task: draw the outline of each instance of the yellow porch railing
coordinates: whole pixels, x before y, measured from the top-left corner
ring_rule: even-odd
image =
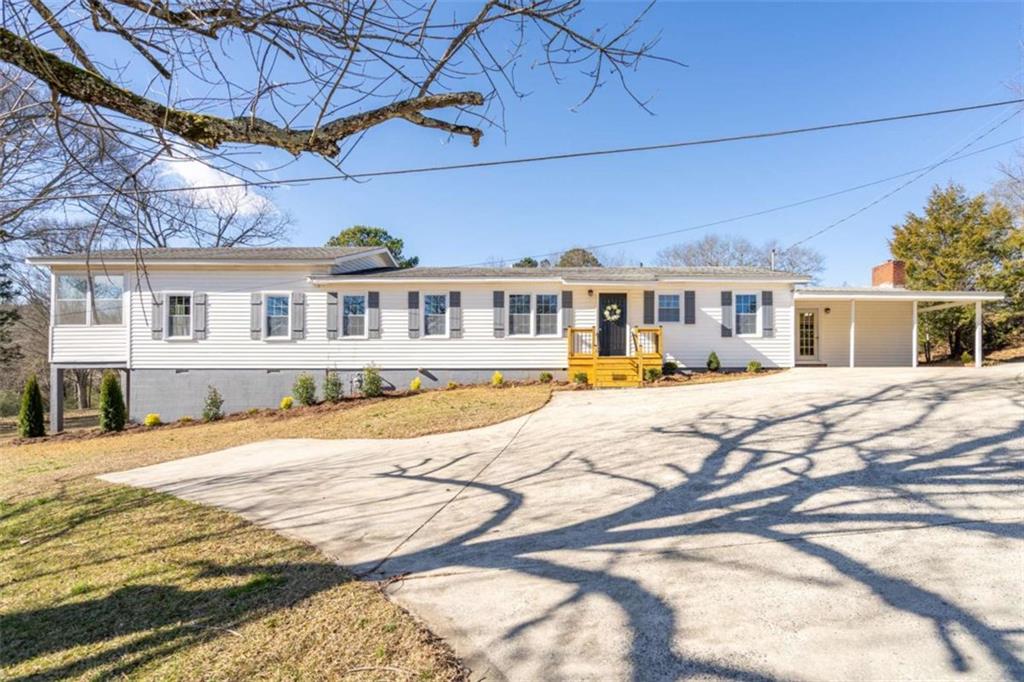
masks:
[[[661,366],[663,354],[662,328],[658,327],[636,327],[631,329],[629,354],[622,356],[600,356],[598,335],[596,327],[570,327],[567,331],[567,344],[569,375],[570,380],[574,380],[576,375],[582,372],[586,373],[588,382],[596,386],[641,386],[645,367]]]

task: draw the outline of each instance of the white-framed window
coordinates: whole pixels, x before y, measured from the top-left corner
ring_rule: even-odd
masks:
[[[736,334],[742,336],[749,336],[757,334],[757,307],[758,303],[756,294],[737,294],[735,298],[735,308]]]
[[[659,323],[672,322],[680,322],[680,296],[676,294],[660,294],[658,297],[658,314],[657,318]]]
[[[86,276],[74,275],[58,275],[55,288],[55,323],[59,325],[86,325],[88,321],[88,282]]]
[[[424,296],[424,336],[441,337],[447,336],[447,317],[448,305],[447,294],[428,294]]]
[[[92,276],[93,295],[90,300],[88,279],[86,275],[76,275],[62,274],[56,276],[55,293],[54,322],[58,325],[123,325],[123,276],[103,274]]]
[[[559,335],[560,331],[558,321],[558,294],[538,294],[535,298],[535,333],[539,336]]]
[[[266,293],[264,297],[264,336],[268,339],[291,339],[291,316],[290,293]]]
[[[360,294],[348,294],[342,295],[341,318],[341,337],[365,338],[367,334],[366,313],[366,295]]]
[[[531,335],[531,294],[509,294],[509,330],[508,332],[510,336],[527,336]]]
[[[192,295],[188,293],[168,293],[166,297],[167,314],[166,339],[184,339],[191,338],[193,329],[192,320]]]

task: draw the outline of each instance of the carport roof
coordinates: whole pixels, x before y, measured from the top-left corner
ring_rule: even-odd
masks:
[[[919,301],[993,301],[1005,298],[1003,292],[989,291],[942,291],[914,290],[895,287],[797,287],[795,291],[795,299],[860,300],[896,300]]]

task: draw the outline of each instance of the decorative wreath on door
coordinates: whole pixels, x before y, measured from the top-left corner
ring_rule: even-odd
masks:
[[[613,303],[606,306],[603,311],[603,318],[609,322],[617,322],[621,317],[622,312],[620,307],[616,304]]]

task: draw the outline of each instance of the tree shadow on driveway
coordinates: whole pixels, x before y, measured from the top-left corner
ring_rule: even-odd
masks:
[[[859,393],[837,389],[833,395],[748,415],[741,407],[689,415],[646,426],[667,457],[661,465],[676,474],[676,482],[666,486],[663,476],[645,478],[608,464],[584,442],[568,453],[552,453],[538,470],[501,481],[446,476],[445,466],[396,467],[381,477],[426,482],[496,496],[501,504],[485,519],[451,539],[415,550],[400,550],[355,567],[359,571],[388,575],[472,568],[516,572],[565,586],[569,595],[503,633],[509,642],[594,595],[614,603],[625,616],[630,638],[629,664],[633,680],[657,680],[695,675],[747,680],[770,680],[774,676],[759,666],[741,666],[680,652],[678,608],[641,581],[615,572],[615,562],[594,569],[542,555],[602,552],[614,557],[652,546],[681,548],[686,541],[781,545],[805,558],[828,566],[831,577],[869,591],[885,609],[928,622],[945,652],[950,672],[971,673],[971,658],[958,643],[962,632],[985,651],[1009,679],[1024,679],[1024,663],[1012,639],[1019,630],[994,627],[968,603],[956,603],[935,584],[900,576],[836,546],[835,536],[944,528],[961,536],[1020,540],[1024,535],[1019,504],[1022,486],[1021,451],[1024,446],[1024,401],[1018,382],[990,385],[990,376],[980,373],[957,380],[920,380]],[[549,528],[493,538],[491,530],[514,521],[523,508],[527,485],[571,463],[573,476],[610,478],[635,487],[634,502],[606,513]],[[993,424],[982,414],[962,414],[978,397],[1007,406],[1017,418]],[[677,549],[687,562],[716,562],[710,553]],[[635,434],[626,433],[618,446],[626,453]],[[1008,500],[1017,507],[1012,516],[998,514]]]

